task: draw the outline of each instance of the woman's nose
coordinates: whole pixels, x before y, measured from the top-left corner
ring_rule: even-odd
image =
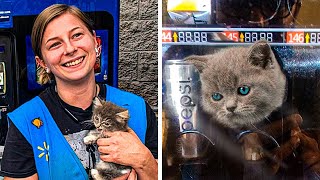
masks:
[[[74,53],[77,49],[77,47],[75,47],[72,43],[68,42],[67,41],[64,53],[64,55],[69,55]]]

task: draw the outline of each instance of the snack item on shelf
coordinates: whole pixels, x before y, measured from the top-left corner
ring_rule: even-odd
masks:
[[[210,23],[211,11],[211,5],[210,0],[203,0],[199,1],[195,0],[168,0],[167,9],[168,13],[174,24],[208,24]]]

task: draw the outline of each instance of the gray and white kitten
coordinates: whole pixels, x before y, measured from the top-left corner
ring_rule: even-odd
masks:
[[[215,53],[202,56],[190,56],[184,59],[194,64],[200,73],[201,87],[201,104],[204,111],[213,117],[214,120],[226,127],[233,128],[241,128],[250,126],[260,122],[274,111],[281,106],[285,98],[286,92],[286,76],[282,71],[269,44],[265,41],[259,41],[249,47],[233,47],[223,49]]]
[[[126,131],[128,130],[128,124],[129,114],[127,109],[120,107],[110,102],[105,101],[100,99],[96,97],[93,102],[94,105],[93,110],[92,120],[96,128],[96,129],[89,131],[88,135],[84,139],[84,144],[94,144],[99,138],[103,138],[107,137],[102,132]],[[94,180],[110,180],[125,174],[131,171],[131,167],[121,165],[109,162],[105,162],[101,160],[96,164],[94,169],[91,170],[91,174]]]

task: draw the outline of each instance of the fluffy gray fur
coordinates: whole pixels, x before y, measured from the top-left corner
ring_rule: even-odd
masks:
[[[96,143],[97,139],[105,137],[103,133],[107,131],[111,132],[118,131],[127,131],[128,127],[128,121],[129,117],[128,110],[124,108],[118,106],[110,102],[104,101],[96,97],[94,100],[94,106],[93,111],[92,120],[96,128],[95,130],[91,130],[88,134],[84,139],[84,144],[91,144]],[[96,168],[91,170],[92,177],[96,180],[110,180],[125,174],[131,171],[131,167],[121,165],[100,160],[95,167]]]
[[[203,110],[213,117],[217,122],[227,127],[234,128],[238,128],[247,127],[253,124],[260,122],[272,112],[281,106],[285,98],[286,92],[286,78],[269,45],[266,41],[259,41],[249,47],[233,47],[223,49],[213,54],[209,54],[204,56],[188,56],[185,60],[194,64],[200,72],[201,86],[201,103]],[[246,95],[239,94],[239,88],[244,86],[249,87],[251,91]],[[211,97],[216,93],[222,94],[222,99],[217,101]]]

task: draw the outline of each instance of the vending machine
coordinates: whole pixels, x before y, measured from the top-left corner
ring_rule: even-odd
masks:
[[[162,0],[162,68],[163,80],[162,84],[163,114],[162,144],[163,148],[163,179],[318,179],[320,174],[320,134],[319,87],[320,41],[319,1],[309,0],[272,0],[268,1],[256,0]],[[276,104],[269,114],[262,114],[271,104]],[[271,70],[270,74],[263,70]],[[261,100],[265,95],[269,98]],[[272,76],[274,80],[267,79]]]
[[[0,146],[4,145],[5,138],[8,124],[6,118],[6,114],[40,93],[45,87],[41,86],[37,83],[36,64],[33,51],[32,50],[30,37],[34,20],[39,13],[44,9],[49,6],[56,3],[73,5],[77,7],[87,14],[93,22],[97,36],[97,40],[101,49],[101,53],[96,62],[95,69],[96,81],[99,83],[106,83],[113,86],[117,86],[118,80],[118,75],[117,71],[118,67],[119,23],[119,0],[56,0],[40,1],[18,0],[1,0],[0,7]]]
[[[0,32],[0,94],[1,98],[0,101],[1,105],[0,106],[0,120],[1,118],[0,125],[0,144],[4,146],[5,137],[7,130],[7,124],[5,120],[7,112],[13,109],[17,103],[17,83],[16,78],[17,76],[16,71],[18,67],[17,65],[18,63],[16,57],[16,45],[15,38],[13,34],[9,32]]]

